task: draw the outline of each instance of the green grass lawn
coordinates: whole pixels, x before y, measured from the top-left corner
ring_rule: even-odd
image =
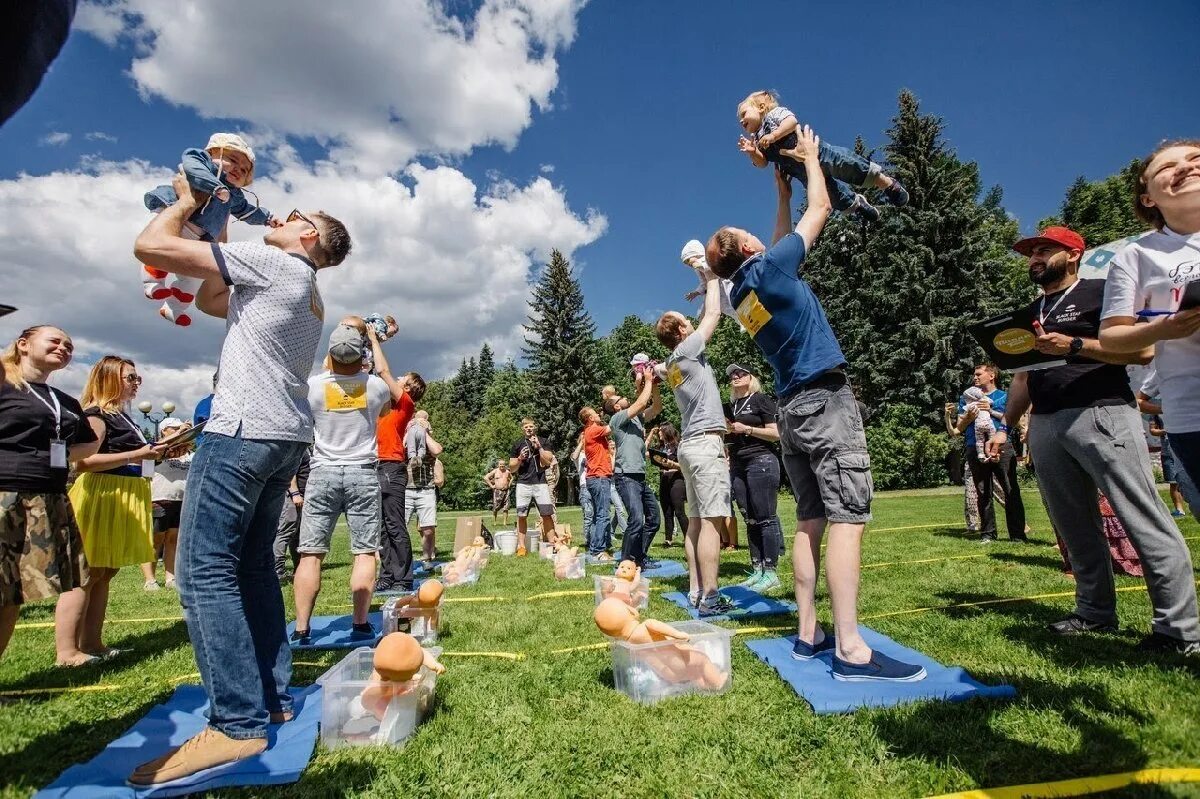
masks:
[[[1042,628],[1071,609],[1072,580],[1060,573],[1049,527],[1035,491],[1024,492],[1037,544],[978,544],[963,534],[961,495],[948,489],[879,496],[865,543],[860,611],[866,624],[945,663],[961,665],[984,683],[1013,683],[1019,692],[1016,700],[926,704],[819,717],[741,643],[761,633],[733,638],[733,687],[723,696],[672,700],[642,708],[614,692],[607,648],[551,655],[551,651],[603,641],[591,620],[591,595],[529,600],[530,595],[569,588],[590,588],[592,582],[558,583],[546,561],[493,556],[477,585],[447,591],[448,598],[489,597],[488,601],[451,603],[444,614],[447,673],[439,681],[437,710],[403,749],[318,749],[300,783],[282,788],[222,793],[231,796],[755,796],[906,797],[1159,767],[1200,764],[1200,667],[1179,657],[1147,658],[1131,648],[1148,627],[1149,605],[1144,589],[1121,592],[1119,634],[1060,640]],[[19,627],[0,666],[0,797],[27,796],[70,765],[88,759],[182,683],[199,681],[175,593],[145,594],[138,570],[130,567],[114,582],[107,642],[132,651],[111,663],[68,672],[53,667],[52,628]],[[348,555],[344,528],[335,540],[317,612],[348,613]],[[308,685],[346,653],[298,653],[294,681]],[[722,582],[742,580],[748,557],[744,549],[722,557]],[[1130,796],[1200,796],[1196,786],[1151,786],[1120,794]],[[668,621],[686,618],[683,612],[655,594],[648,613]],[[27,606],[21,624],[52,622],[52,602]],[[441,515],[440,547],[452,544],[455,514]],[[1200,541],[1200,526],[1189,518],[1181,524],[1194,552]],[[456,656],[452,653],[516,652],[524,659]],[[1044,594],[1067,595],[1001,604],[988,600]],[[559,516],[579,531],[580,510],[568,507]],[[788,616],[726,626],[788,625]],[[656,557],[683,558],[682,550],[656,548]],[[1119,586],[1137,589],[1142,581],[1118,577]],[[790,502],[780,509],[787,530],[792,509]],[[821,617],[829,620],[828,599],[822,598]],[[888,615],[914,608],[936,608],[925,612]]]

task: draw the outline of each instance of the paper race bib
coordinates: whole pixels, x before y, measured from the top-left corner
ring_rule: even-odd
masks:
[[[684,381],[684,377],[681,368],[676,364],[672,364],[667,368],[666,375],[666,381],[672,390],[676,390],[681,386]]]
[[[367,409],[367,403],[366,382],[343,383],[336,380],[325,385],[325,403],[328,411],[354,411]]]
[[[759,300],[756,293],[752,290],[736,308],[736,316],[752,337],[771,320],[772,316]]]

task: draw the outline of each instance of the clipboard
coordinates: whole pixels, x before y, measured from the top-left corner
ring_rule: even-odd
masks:
[[[967,330],[985,351],[992,362],[1002,369],[1015,372],[1044,369],[1063,365],[1067,362],[1062,356],[1039,353],[1034,347],[1036,338],[1033,332],[1034,313],[1031,307],[1025,307],[990,319],[968,325]]]
[[[155,442],[155,446],[163,446],[169,449],[181,444],[191,442],[202,433],[208,421],[203,419],[201,422],[189,428]]]

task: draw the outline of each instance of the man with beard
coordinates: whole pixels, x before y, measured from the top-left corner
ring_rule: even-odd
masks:
[[[1098,340],[1104,280],[1080,280],[1078,270],[1085,244],[1081,235],[1064,227],[1048,227],[1038,236],[1019,241],[1012,248],[1028,258],[1030,279],[1041,287],[1043,296],[1032,303],[1037,351],[1065,358],[1065,365],[1017,374],[1010,387],[1005,421],[1010,430],[1032,402],[1029,442],[1040,489],[1052,523],[1065,541],[1076,580],[1076,608],[1069,616],[1048,626],[1059,636],[1117,630],[1116,598],[1111,563],[1097,503],[1097,487],[1107,497],[1141,559],[1153,609],[1152,632],[1141,648],[1150,649],[1162,635],[1184,643],[1200,639],[1195,588],[1187,545],[1157,496],[1141,423],[1124,365],[1150,361],[1151,348],[1123,355],[1103,350]],[[988,442],[988,453],[998,455],[1007,437],[1002,430]]]

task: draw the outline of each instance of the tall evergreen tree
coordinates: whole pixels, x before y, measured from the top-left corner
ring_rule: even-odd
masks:
[[[979,353],[965,326],[1014,305],[1012,275],[1019,259],[1007,253],[1016,229],[1000,223],[1002,210],[998,191],[981,200],[981,183],[977,164],[961,160],[945,141],[942,119],[921,113],[917,98],[906,90],[901,93],[884,152],[888,170],[910,190],[911,202],[906,208],[883,208],[883,221],[869,228],[847,215],[837,215],[826,228],[802,270],[821,299],[845,353],[861,399],[871,406],[902,403],[914,406],[931,426],[939,423],[942,403],[958,393]]]
[[[1088,182],[1082,175],[1068,188],[1060,214],[1043,220],[1039,224],[1040,228],[1050,224],[1066,225],[1082,235],[1089,247],[1101,245],[1145,231],[1148,227],[1134,213],[1131,198],[1140,162],[1135,160],[1116,174],[1100,180]]]
[[[534,388],[533,404],[542,437],[553,446],[561,459],[570,450],[579,427],[577,413],[582,406],[595,403],[599,390],[596,357],[595,325],[585,308],[582,290],[572,272],[570,264],[558,250],[553,250],[550,261],[535,287],[531,298],[524,354],[528,361]]]
[[[477,364],[477,380],[482,392],[485,393],[492,383],[495,375],[495,366],[494,355],[489,343],[485,342],[481,348]]]

